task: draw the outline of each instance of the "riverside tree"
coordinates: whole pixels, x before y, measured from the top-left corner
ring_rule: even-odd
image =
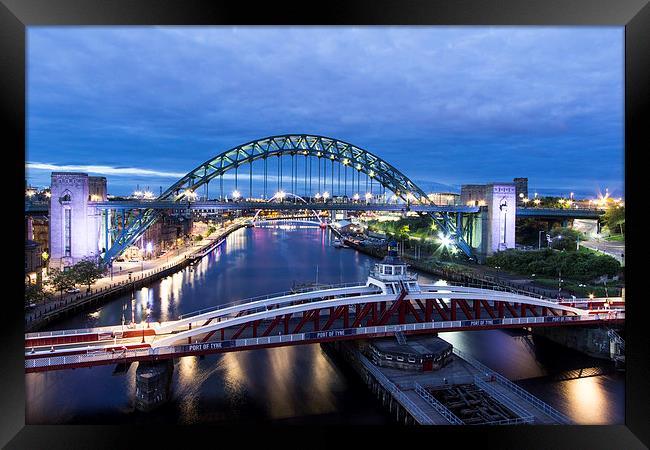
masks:
[[[50,269],[49,277],[46,284],[52,287],[56,291],[60,292],[62,297],[64,291],[72,288],[76,286],[76,281],[71,271],[65,271],[55,268]]]
[[[98,260],[88,258],[80,261],[71,267],[71,271],[73,278],[77,283],[87,285],[89,291],[93,283],[103,276],[106,271],[106,266]]]

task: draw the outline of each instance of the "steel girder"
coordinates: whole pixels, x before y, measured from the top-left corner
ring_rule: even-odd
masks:
[[[177,202],[187,200],[187,191],[194,191],[211,180],[242,165],[273,156],[292,155],[301,155],[327,159],[349,166],[375,180],[408,203],[415,203],[435,205],[427,196],[425,192],[393,166],[370,152],[343,141],[323,136],[303,134],[292,134],[267,137],[246,143],[226,151],[204,162],[188,173],[162,193],[156,200],[171,200]],[[158,219],[160,213],[147,208],[142,215],[117,236],[112,247],[106,252],[105,260],[109,261],[116,257],[137,239],[146,229]],[[448,213],[440,212],[428,213],[445,234],[449,235],[466,255],[471,256],[471,249],[464,239],[462,229],[458,229]]]

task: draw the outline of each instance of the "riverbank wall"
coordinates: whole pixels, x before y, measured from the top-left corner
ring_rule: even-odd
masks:
[[[207,254],[222,240],[235,231],[245,226],[243,225],[236,225],[225,230],[209,243],[194,252],[178,262],[165,265],[136,276],[131,280],[125,280],[105,287],[85,296],[56,303],[43,314],[33,319],[25,321],[25,332],[33,332],[38,331],[49,324],[74,314],[103,304],[115,298],[147,286],[156,281],[173,274],[195,263]]]

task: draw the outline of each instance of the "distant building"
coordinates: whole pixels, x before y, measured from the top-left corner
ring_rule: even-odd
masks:
[[[436,205],[441,206],[451,206],[458,205],[460,201],[460,194],[447,192],[439,192],[435,193],[431,193],[426,196]]]
[[[515,183],[517,203],[522,203],[523,198],[528,198],[528,178],[514,178],[513,181]]]
[[[461,188],[460,201],[461,205],[474,206],[486,206],[486,185],[472,184],[462,185]]]
[[[43,275],[43,248],[40,243],[30,240],[26,240],[25,245],[25,281],[32,284],[41,284]]]
[[[401,344],[394,338],[382,338],[369,341],[366,352],[373,363],[381,367],[388,367],[405,370],[422,371],[430,371],[439,369],[450,361],[452,354],[452,345],[440,338],[428,336],[409,336],[405,344]]]

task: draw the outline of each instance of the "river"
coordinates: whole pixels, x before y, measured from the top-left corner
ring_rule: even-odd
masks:
[[[114,365],[26,374],[26,424],[221,423],[364,424],[388,424],[391,419],[352,371],[332,360],[317,344],[175,359],[171,402],[150,413],[136,412],[134,404],[136,363],[125,373],[113,375]],[[290,290],[294,283],[314,282],[325,283],[364,282],[374,259],[351,249],[337,249],[331,246],[332,232],[307,225],[279,225],[238,230],[192,269],[188,268],[128,295],[114,300],[94,310],[51,324],[48,329],[63,329],[110,325],[141,321],[148,304],[151,309],[150,321],[166,321],[199,309],[259,295]],[[606,374],[567,380],[575,369],[602,366],[603,362],[542,339],[534,339],[520,331],[487,330],[483,331],[445,333],[440,336],[531,392],[580,424],[624,424],[624,374],[610,371]],[[420,274],[420,282],[437,281],[431,275]]]

